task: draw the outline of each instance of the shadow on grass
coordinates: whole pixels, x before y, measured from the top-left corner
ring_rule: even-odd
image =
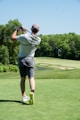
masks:
[[[0,103],[4,103],[8,102],[19,103],[23,105],[31,105],[29,103],[25,103],[21,101],[15,100],[0,100]]]

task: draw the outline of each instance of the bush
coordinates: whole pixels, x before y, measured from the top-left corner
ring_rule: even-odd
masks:
[[[7,66],[3,66],[3,72],[8,72],[9,71],[9,67]]]
[[[0,72],[3,72],[3,66],[0,66]]]
[[[18,67],[15,65],[1,65],[0,68],[0,72],[18,72]]]
[[[19,71],[18,70],[18,67],[15,65],[9,65],[9,70],[15,72]]]

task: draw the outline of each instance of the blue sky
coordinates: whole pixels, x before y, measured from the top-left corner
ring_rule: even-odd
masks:
[[[0,0],[0,24],[7,24],[9,20],[11,20],[18,19],[20,23],[21,22],[23,26],[30,30],[32,24],[37,23],[40,25],[40,34],[61,34],[65,33],[74,32],[77,34],[80,34],[80,0]]]

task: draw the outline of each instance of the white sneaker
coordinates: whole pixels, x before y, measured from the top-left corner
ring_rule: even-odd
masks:
[[[26,102],[30,100],[30,97],[28,96],[23,96],[22,99],[23,102]]]

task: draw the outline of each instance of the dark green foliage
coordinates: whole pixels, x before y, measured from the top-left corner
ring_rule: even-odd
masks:
[[[3,64],[9,64],[9,52],[7,46],[2,45],[1,47],[0,45],[0,62]]]
[[[36,53],[36,56],[40,56],[51,57],[59,58],[58,57],[60,58],[67,59],[80,60],[80,35],[78,35],[74,33],[69,33],[67,34],[63,34],[51,35],[47,35],[41,36],[42,41],[40,46]]]
[[[6,64],[11,63],[9,64],[13,63],[11,64],[16,64],[17,60],[18,49],[19,43],[17,42],[12,42],[11,39],[11,35],[13,31],[18,27],[16,26],[20,26],[22,24],[20,23],[19,22],[16,18],[15,20],[11,20],[7,23],[9,24],[4,25],[0,25],[0,56],[1,54],[0,59],[0,63]],[[4,45],[4,49],[3,47]],[[4,61],[3,59],[4,57]]]

